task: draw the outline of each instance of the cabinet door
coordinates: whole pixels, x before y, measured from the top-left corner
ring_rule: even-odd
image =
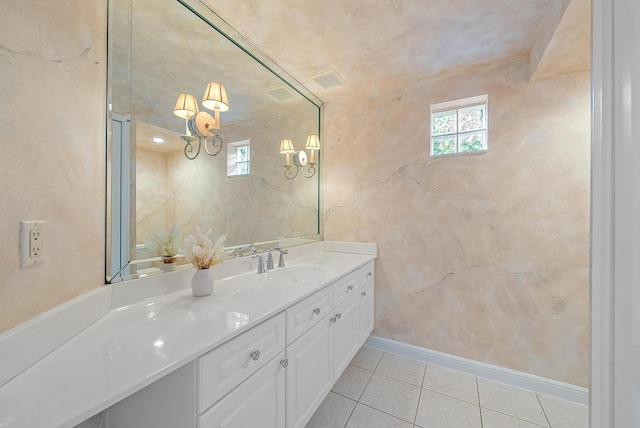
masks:
[[[286,381],[286,398],[287,428],[296,428],[305,426],[333,386],[333,330],[330,320],[330,315],[326,317],[304,334],[288,347],[286,352],[288,363]]]
[[[348,365],[360,347],[360,339],[359,322],[360,318],[359,309],[359,294],[353,294],[349,299],[337,308],[334,312],[335,321],[334,324],[334,342],[335,350],[334,373],[334,380],[337,380],[344,370]]]
[[[360,289],[360,305],[359,309],[360,317],[360,323],[359,327],[360,335],[360,346],[362,346],[373,330],[374,326],[374,282],[370,281]]]
[[[247,428],[251,427],[270,428],[281,428],[285,426],[285,369],[282,364],[285,355],[283,351],[227,395],[216,403],[206,412],[198,418],[198,428]]]

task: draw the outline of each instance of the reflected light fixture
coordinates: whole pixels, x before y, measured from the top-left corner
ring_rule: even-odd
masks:
[[[207,112],[199,110],[197,101],[193,95],[186,93],[179,94],[174,110],[175,115],[185,120],[185,135],[180,136],[185,142],[184,155],[191,160],[195,159],[199,154],[203,145],[207,154],[211,156],[216,156],[222,148],[222,140],[221,136],[225,132],[221,129],[220,122],[220,113],[229,110],[229,102],[225,87],[221,83],[211,82],[206,87],[202,100],[203,107],[214,111],[214,116]],[[197,140],[198,144],[197,150],[194,155],[194,144]]]
[[[310,134],[307,139],[305,149],[309,150],[309,155],[308,159],[305,151],[296,151],[290,138],[281,140],[280,149],[280,153],[285,154],[284,176],[291,180],[295,178],[299,172],[306,178],[310,178],[314,176],[316,172],[317,159],[320,148],[320,141],[318,135],[314,134]],[[294,165],[296,168],[294,173],[293,169]]]

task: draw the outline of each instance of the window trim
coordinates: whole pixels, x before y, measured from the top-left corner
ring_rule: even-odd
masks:
[[[226,175],[228,178],[239,177],[248,177],[251,173],[251,161],[252,157],[251,152],[251,146],[250,139],[233,142],[227,143],[227,168]],[[237,170],[237,148],[246,146],[249,147],[249,152],[248,161],[245,162],[248,164],[248,173],[238,174],[230,174],[229,169],[230,163],[233,162],[234,170]],[[231,153],[230,148],[234,148],[233,153]],[[244,161],[241,163],[245,163]]]
[[[455,100],[430,105],[429,126],[429,148],[431,157],[439,157],[482,154],[488,151],[489,124],[488,115],[488,94],[481,95]],[[482,150],[467,152],[456,151],[455,153],[439,154],[434,154],[433,139],[447,135],[455,135],[457,139],[460,134],[467,134],[474,131],[460,132],[435,136],[433,134],[433,115],[439,113],[453,110],[457,110],[480,105],[484,105],[485,109],[485,126],[483,130],[485,133],[485,148]]]

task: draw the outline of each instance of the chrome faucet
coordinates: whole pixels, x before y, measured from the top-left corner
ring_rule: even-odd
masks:
[[[277,251],[280,253],[278,265],[278,268],[282,268],[285,267],[284,256],[286,254],[288,254],[288,250],[280,248],[281,247],[277,247],[270,249],[268,252],[267,265],[266,269],[268,270],[272,270],[274,269],[273,262],[273,258],[271,252],[273,251]]]

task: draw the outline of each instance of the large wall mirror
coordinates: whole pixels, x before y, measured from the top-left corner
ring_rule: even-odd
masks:
[[[112,282],[168,270],[152,244],[158,237],[174,231],[180,241],[196,227],[213,228],[215,235],[227,234],[226,245],[238,248],[251,244],[258,246],[288,246],[320,239],[320,159],[323,150],[306,149],[307,165],[299,168],[295,164],[299,157],[281,153],[282,140],[291,140],[295,150],[305,150],[309,136],[321,135],[322,102],[238,34],[199,0],[109,0],[109,60],[108,175],[107,279]],[[222,84],[228,94],[219,113],[202,105],[203,95],[210,82]],[[174,111],[180,94],[192,94],[199,111],[209,113],[186,118],[177,116]],[[288,169],[283,166],[287,163],[294,165]],[[185,263],[178,257],[177,264]]]

